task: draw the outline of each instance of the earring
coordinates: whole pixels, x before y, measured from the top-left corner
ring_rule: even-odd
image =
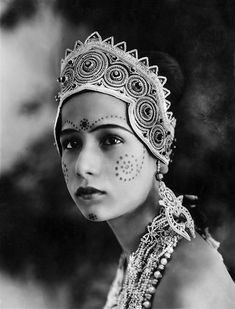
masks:
[[[160,166],[161,168],[160,164],[160,160],[158,160],[156,166],[157,164],[157,170],[155,174],[156,180],[161,181],[162,181],[163,177],[163,175],[160,170]]]

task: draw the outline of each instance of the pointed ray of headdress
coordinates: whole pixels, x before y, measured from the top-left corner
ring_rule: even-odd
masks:
[[[137,49],[132,49],[134,50],[128,51],[128,55],[129,54],[133,57],[137,59],[138,59],[138,53]]]
[[[124,42],[121,42],[115,45],[114,47],[118,48],[126,52],[126,42],[122,41]]]
[[[149,61],[148,57],[143,57],[139,59],[139,62],[143,64],[148,67],[149,65]]]
[[[104,42],[112,46],[114,45],[114,39],[112,36],[108,38],[103,41]]]

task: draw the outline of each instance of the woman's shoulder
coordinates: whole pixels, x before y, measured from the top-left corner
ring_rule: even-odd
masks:
[[[154,301],[153,308],[198,308],[229,309],[234,308],[235,300],[235,286],[224,264],[220,254],[198,235],[190,243],[182,239],[172,256],[172,260],[168,264],[164,275],[158,288],[157,289]]]

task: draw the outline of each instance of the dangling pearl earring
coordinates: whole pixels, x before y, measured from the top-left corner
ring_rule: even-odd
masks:
[[[160,161],[159,160],[155,163],[157,163],[156,166],[157,164],[157,169],[155,174],[156,180],[160,181],[159,182],[163,180],[163,175],[160,171]]]

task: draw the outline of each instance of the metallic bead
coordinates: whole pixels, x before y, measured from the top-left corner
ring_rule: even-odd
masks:
[[[171,254],[172,254],[174,250],[173,248],[170,248],[166,251]]]
[[[157,285],[158,281],[157,279],[152,279],[151,284],[152,282],[153,287],[155,285]]]
[[[169,259],[171,256],[172,255],[168,252],[167,251],[164,255],[165,257]]]
[[[56,102],[59,102],[60,99],[58,95],[56,95],[55,98]]]
[[[89,73],[90,72],[93,70],[95,65],[92,61],[88,60],[86,61],[85,61],[82,67],[84,71]]]
[[[141,82],[138,81],[132,84],[134,90],[138,92],[142,90],[143,86]]]
[[[154,272],[154,277],[158,279],[161,278],[162,278],[162,276],[161,272],[157,270],[157,271]]]
[[[146,293],[145,296],[146,299],[149,300],[153,297],[152,296],[150,293]]]
[[[158,269],[163,270],[165,266],[162,264],[161,263],[158,267]]]
[[[63,77],[58,77],[57,80],[57,82],[62,83],[63,83],[67,80],[66,76],[61,76]]]
[[[149,287],[147,291],[152,294],[154,294],[156,290],[155,287],[151,286],[152,287]]]
[[[162,258],[160,262],[161,262],[162,265],[166,265],[167,263],[167,259],[166,258]]]
[[[118,81],[122,79],[122,76],[120,72],[121,71],[115,70],[111,72],[110,76],[113,80],[117,80]]]
[[[92,63],[91,61],[87,60],[88,61],[84,61],[86,62],[84,63],[86,67],[90,67]]]
[[[149,301],[145,301],[143,304],[144,308],[151,308],[151,303]]]

